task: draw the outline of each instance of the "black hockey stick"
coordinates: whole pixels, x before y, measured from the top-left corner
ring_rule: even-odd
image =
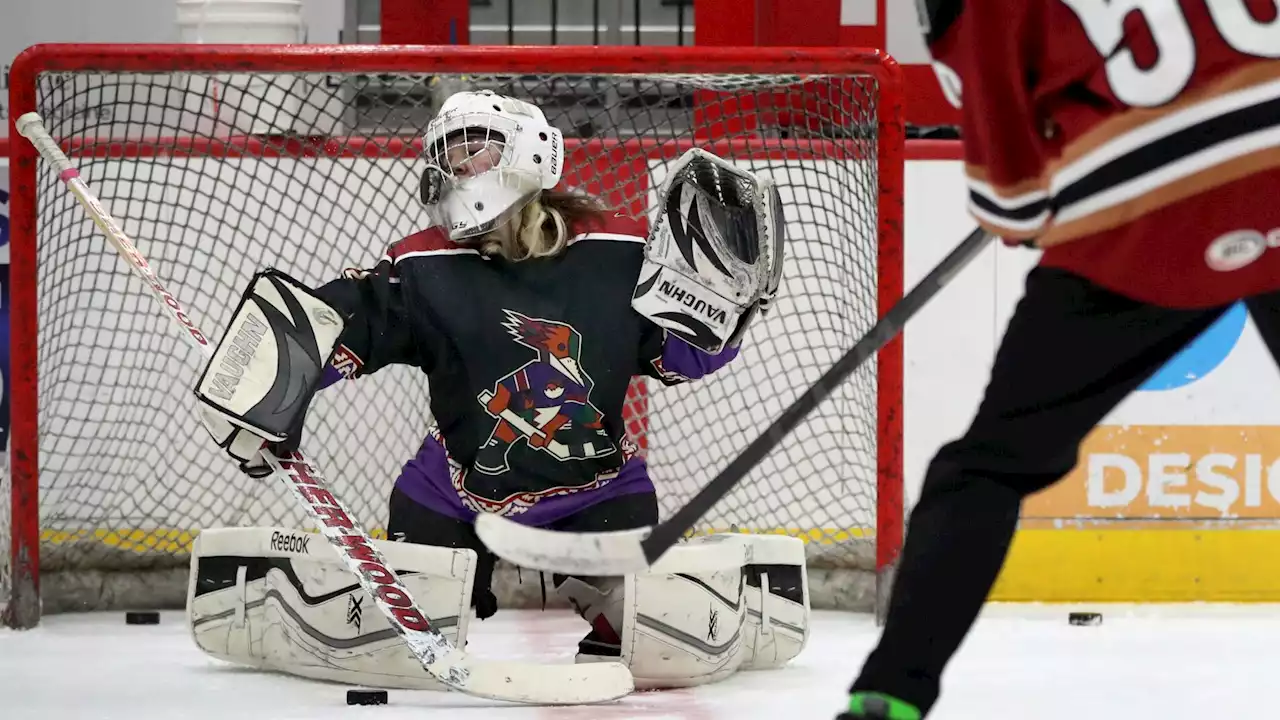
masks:
[[[993,237],[978,227],[951,252],[758,437],[674,515],[650,529],[594,533],[559,532],[524,526],[501,517],[482,513],[475,522],[478,534],[492,552],[523,567],[570,574],[619,575],[644,571],[694,527],[695,523],[725,496],[825,399],[869,358],[883,348],[903,330],[904,325],[984,249]]]

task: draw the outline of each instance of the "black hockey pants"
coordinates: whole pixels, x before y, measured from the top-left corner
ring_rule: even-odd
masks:
[[[469,548],[477,552],[478,559],[471,604],[479,619],[486,619],[496,613],[498,602],[491,586],[496,557],[484,546],[471,523],[455,519],[418,504],[408,496],[397,489],[392,492],[389,502],[388,532],[393,538],[402,535],[405,542],[442,547]],[[658,519],[657,495],[651,493],[638,493],[615,497],[585,508],[576,514],[552,524],[549,529],[571,532],[592,532],[633,529],[656,524]]]
[[[997,354],[986,393],[971,426],[962,438],[942,447],[929,466],[919,500],[911,514],[883,634],[851,689],[888,693],[928,711],[938,698],[941,674],[975,620],[1003,564],[1015,530],[1022,498],[1057,482],[1075,466],[1081,441],[1105,415],[1228,309],[1170,310],[1143,304],[1105,290],[1071,273],[1038,267],[1028,275],[1025,295],[1016,309]],[[1274,358],[1280,358],[1280,292],[1245,301]]]

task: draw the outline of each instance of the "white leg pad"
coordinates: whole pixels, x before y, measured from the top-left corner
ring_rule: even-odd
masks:
[[[746,656],[743,632],[746,617],[744,559],[744,546],[735,541],[726,542],[715,536],[696,538],[672,548],[648,573],[626,577],[626,608],[621,636],[623,663],[630,668],[638,689],[689,687],[718,681],[738,671]]]
[[[231,528],[202,531],[194,543],[187,606],[188,621],[196,645],[209,655],[224,661],[311,678],[376,687],[443,690],[424,670],[322,536],[280,528]],[[476,563],[475,551],[380,541],[374,541],[434,626],[459,647],[465,644]]]
[[[807,642],[811,618],[804,545],[798,538],[776,535],[747,535],[743,538],[748,544],[748,563],[746,567],[746,596],[747,616],[744,631],[747,656],[741,669],[766,669],[780,667],[799,655]]]
[[[728,533],[693,538],[672,548],[645,573],[625,578],[622,631],[622,660],[631,670],[638,689],[687,687],[718,681],[739,670],[778,668],[796,657],[807,643],[811,612],[803,541],[793,537]]]

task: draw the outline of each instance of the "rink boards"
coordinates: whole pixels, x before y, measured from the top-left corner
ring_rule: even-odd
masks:
[[[1079,468],[1054,489],[1027,501],[1022,528],[994,596],[999,599],[1049,601],[1280,600],[1280,535],[1273,529],[1280,514],[1280,430],[1279,379],[1249,321],[1230,317],[1183,358],[1172,374],[1125,401],[1086,442]],[[961,432],[974,412],[999,335],[1020,292],[1021,277],[1036,258],[1034,253],[1001,248],[988,251],[914,321],[907,334],[904,453],[908,500],[913,497],[929,457],[941,443]],[[965,215],[958,162],[939,160],[907,163],[906,273],[908,286],[922,275],[973,225]],[[190,540],[189,530],[120,532],[102,540],[122,546],[182,547]],[[869,532],[870,508],[858,508],[843,524],[788,528],[825,537]],[[270,489],[262,489],[251,504],[259,510],[287,499]],[[819,503],[811,492],[786,501],[817,513]],[[382,497],[370,497],[367,511],[380,517]],[[762,507],[777,499],[757,496]],[[400,460],[387,460],[393,472]],[[57,543],[59,530],[47,538]]]
[[[189,383],[200,359],[178,347],[165,320],[67,196],[49,195],[41,207],[40,295],[41,519],[45,546],[70,551],[92,539],[115,550],[182,553],[199,527],[306,523],[282,489],[243,477],[213,448],[191,414]],[[409,161],[359,157],[174,159],[158,165],[130,157],[94,158],[83,174],[200,327],[216,338],[249,275],[263,265],[275,264],[308,284],[320,284],[345,267],[369,267],[379,259],[388,243],[426,226]],[[864,158],[815,159],[811,151],[782,158],[746,157],[753,167],[779,176],[784,204],[797,209],[789,221],[788,270],[775,311],[754,327],[740,359],[705,381],[667,390],[650,383],[648,457],[666,511],[671,512],[753,439],[875,320],[875,216],[857,204],[876,202],[874,175]],[[700,531],[741,529],[797,535],[833,565],[871,569],[874,557],[876,460],[876,365],[871,362],[749,476],[742,489],[705,518]],[[356,515],[372,526],[380,525],[392,481],[419,446],[430,418],[424,377],[409,368],[395,368],[321,392],[312,410],[303,449],[312,452]],[[607,168],[635,206],[650,206],[665,163],[677,156],[668,152],[657,158],[636,157]],[[855,181],[867,192],[847,197]]]
[[[1280,601],[1280,410],[1280,378],[1251,322],[1238,307],[1112,412],[1086,440],[1076,469],[1055,487],[1028,499],[1011,555],[993,597],[1021,601]],[[1037,252],[999,247],[990,249],[914,320],[906,335],[905,464],[908,500],[914,497],[931,454],[943,443],[963,432],[977,406],[998,341],[1021,293],[1024,274],[1037,261]],[[906,258],[908,288],[974,225],[966,216],[962,174],[958,161],[908,162]]]

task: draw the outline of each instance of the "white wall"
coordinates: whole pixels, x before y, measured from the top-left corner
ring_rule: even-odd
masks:
[[[1265,399],[1280,397],[1280,376],[1253,323],[1239,310],[1229,313],[1101,421],[1100,426],[1083,444],[1080,465],[1062,482],[1024,504],[1023,517],[1055,520],[1116,519],[1209,520],[1240,518],[1272,520],[1280,514],[1280,404]],[[980,257],[913,320],[906,333],[905,459],[908,497],[915,498],[931,455],[943,443],[963,433],[977,407],[997,345],[1023,289],[1024,275],[1038,260],[1038,252],[995,245]],[[975,225],[965,215],[961,170],[958,162],[909,162],[906,192],[906,273],[909,288]]]
[[[998,251],[992,246],[981,255],[910,322],[904,335],[904,405],[905,443],[904,468],[908,498],[914,498],[933,450],[962,431],[976,409],[983,385],[982,378],[990,364],[997,335],[995,297],[989,290],[994,286]],[[907,163],[906,191],[905,286],[908,290],[976,226],[966,214],[961,169],[959,162],[928,161]]]
[[[176,20],[176,0],[7,0],[0,4],[0,64],[3,70],[0,91],[0,137],[8,135],[8,70],[13,58],[28,46],[41,43],[171,43],[180,41]],[[343,0],[303,0],[303,18],[308,27],[308,41],[314,43],[336,43],[343,23]]]

